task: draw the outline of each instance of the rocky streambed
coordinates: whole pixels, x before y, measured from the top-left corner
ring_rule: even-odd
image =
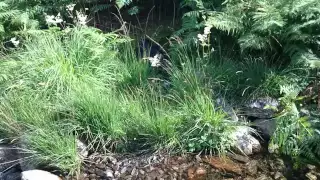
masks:
[[[107,155],[93,154],[89,156],[87,161],[83,166],[80,174],[78,177],[72,176],[65,176],[64,179],[71,180],[79,179],[84,180],[120,179],[127,180],[177,180],[181,179],[190,180],[221,180],[225,179],[232,180],[303,180],[313,180],[320,179],[320,172],[318,167],[311,165],[298,169],[294,169],[293,164],[280,157],[269,154],[262,155],[262,154],[249,157],[240,155],[233,155],[231,154],[227,157],[202,156],[196,155],[172,156],[164,153],[159,153],[151,155],[136,156],[132,155]]]

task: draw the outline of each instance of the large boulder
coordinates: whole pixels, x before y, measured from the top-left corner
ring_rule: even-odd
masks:
[[[19,156],[17,148],[11,145],[0,145],[0,180],[20,180],[21,178],[21,171],[19,161]]]
[[[21,180],[63,180],[58,176],[53,174],[46,171],[40,170],[28,170],[30,171],[26,171],[22,172],[22,176]]]
[[[230,137],[234,140],[234,148],[240,152],[241,153],[247,155],[251,155],[255,153],[260,152],[261,148],[261,146],[260,142],[250,134],[254,132],[254,130],[249,127],[245,126],[240,126],[236,128],[236,129],[231,135]]]
[[[273,135],[275,131],[277,126],[276,121],[276,119],[256,119],[252,124],[259,132],[259,133],[263,135],[264,137],[269,138]]]

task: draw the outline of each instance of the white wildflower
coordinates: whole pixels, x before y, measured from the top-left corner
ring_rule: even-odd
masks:
[[[211,51],[212,54],[215,50],[212,46]]]
[[[62,23],[63,21],[62,17],[61,16],[59,12],[58,14],[55,18],[56,23]]]
[[[58,25],[56,24],[60,23],[64,22],[59,12],[57,15],[58,16],[50,15],[45,15],[45,18],[48,25]]]
[[[19,44],[20,43],[19,40],[18,41],[16,37],[11,38],[10,40],[13,44],[16,48]]]
[[[157,54],[153,57],[149,57],[148,60],[150,61],[151,65],[151,67],[160,67],[161,65],[161,59],[163,58],[162,54],[158,54],[160,53]]]
[[[47,15],[45,16],[46,22],[48,25],[56,25],[55,18],[55,16],[51,15],[52,16]]]
[[[204,30],[204,35],[206,35],[210,34],[211,30],[210,32],[211,28],[212,27],[205,27]]]
[[[206,35],[198,34],[198,36],[197,36],[200,42],[204,43],[206,41],[207,37]]]
[[[70,4],[66,6],[66,9],[69,11],[73,11],[76,4]]]
[[[87,19],[87,15],[84,14],[84,13],[77,11],[76,12],[77,16],[78,24],[82,25],[86,25],[87,21],[86,23]]]

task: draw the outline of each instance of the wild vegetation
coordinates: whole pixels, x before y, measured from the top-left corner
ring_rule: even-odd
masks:
[[[289,155],[299,163],[307,162],[320,163],[320,136],[319,115],[320,103],[319,75],[320,61],[319,56],[320,44],[320,0],[246,0],[242,1],[234,0],[190,0],[172,1],[176,6],[177,13],[171,17],[175,23],[181,21],[181,26],[175,29],[168,39],[169,46],[163,45],[168,61],[165,68],[155,68],[136,54],[136,35],[130,35],[130,28],[121,17],[127,13],[136,20],[144,3],[121,0],[111,3],[103,4],[98,1],[86,2],[66,0],[60,1],[47,1],[1,0],[0,5],[0,36],[1,40],[0,81],[0,127],[1,137],[25,143],[32,159],[39,163],[45,162],[72,172],[79,170],[82,160],[77,153],[76,139],[81,139],[87,142],[92,151],[141,153],[162,150],[178,153],[188,152],[222,154],[232,150],[233,139],[231,135],[239,127],[250,125],[245,121],[234,121],[214,102],[219,96],[234,104],[242,104],[258,97],[271,97],[278,98],[281,105],[276,118],[277,127],[269,143],[269,148],[275,148],[278,153]],[[118,18],[121,25],[120,30],[105,32],[90,25],[97,14],[115,6],[119,8],[114,15]],[[300,109],[308,109],[309,115],[302,114]],[[303,93],[307,86],[313,89],[308,93]],[[163,41],[164,37],[153,41]]]

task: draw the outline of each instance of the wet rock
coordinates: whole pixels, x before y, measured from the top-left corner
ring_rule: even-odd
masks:
[[[252,155],[252,154],[260,151],[261,149],[261,145],[259,141],[249,133],[253,131],[253,130],[248,127],[239,127],[231,134],[231,138],[234,139],[234,148],[240,152],[240,153],[244,153],[246,155]]]
[[[309,171],[306,175],[306,177],[310,180],[317,180],[317,176],[310,172]]]
[[[80,157],[83,158],[87,158],[89,153],[88,150],[88,149],[87,145],[83,142],[77,139],[76,142],[77,147],[77,151]]]
[[[241,112],[247,116],[256,118],[261,119],[267,119],[274,118],[275,116],[275,114],[279,108],[280,104],[279,101],[273,98],[269,97],[262,97],[264,98],[260,98],[254,99],[250,101],[242,109],[243,112]]]
[[[257,174],[258,168],[258,161],[254,160],[253,160],[247,163],[247,172],[251,175],[253,176]]]
[[[276,120],[274,119],[258,119],[253,122],[253,126],[257,127],[258,130],[261,131],[262,135],[267,136],[265,137],[270,138],[272,136],[276,129]]]
[[[39,170],[28,170],[30,171],[26,171],[22,172],[22,176],[21,180],[45,180],[43,179],[48,180],[62,180],[61,178],[51,173],[45,171]]]
[[[227,158],[222,158],[224,159],[217,157],[212,157],[207,159],[206,158],[206,163],[207,162],[212,166],[217,169],[222,170],[229,172],[231,172],[239,175],[243,172],[242,171],[239,165],[235,163],[229,159]]]

